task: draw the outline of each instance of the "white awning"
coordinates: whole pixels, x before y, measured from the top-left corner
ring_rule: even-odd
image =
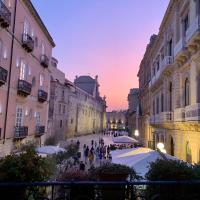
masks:
[[[138,143],[138,141],[133,138],[132,138],[128,136],[121,136],[117,137],[113,137],[113,142],[116,143],[130,143],[128,144],[133,143],[131,144],[135,143]]]

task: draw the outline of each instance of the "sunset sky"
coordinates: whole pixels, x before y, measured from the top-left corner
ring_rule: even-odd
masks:
[[[105,95],[107,99],[108,110],[119,109],[127,109],[127,97],[130,88],[138,87],[138,81],[137,74],[139,65],[150,37],[154,33],[158,33],[160,24],[168,4],[170,0],[32,0],[33,3],[53,38],[57,46],[53,49],[53,56],[57,58],[59,62],[58,68],[65,72],[66,76],[69,80],[73,81],[76,75],[84,75],[99,76],[100,90],[102,96]]]

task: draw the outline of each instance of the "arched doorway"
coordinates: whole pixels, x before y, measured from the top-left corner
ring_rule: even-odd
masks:
[[[190,142],[186,142],[186,161],[190,163],[192,163],[192,158],[191,149],[189,143]]]
[[[171,137],[170,142],[170,153],[173,157],[174,155],[174,142],[173,137]]]

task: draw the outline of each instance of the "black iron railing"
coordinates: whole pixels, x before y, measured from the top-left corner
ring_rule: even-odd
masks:
[[[8,71],[5,69],[1,67],[0,68],[0,86],[6,83],[7,79]]]
[[[117,181],[113,182],[83,181],[82,182],[76,181],[71,181],[67,182],[44,182],[24,183],[22,182],[18,183],[0,182],[0,187],[1,197],[6,195],[7,199],[23,199],[44,200],[117,200],[180,200],[196,200],[200,199],[200,181],[147,181],[127,182],[129,181],[121,182]]]
[[[43,102],[47,101],[48,95],[48,93],[43,90],[38,90],[38,101]]]
[[[20,94],[26,96],[31,94],[31,91],[32,85],[28,82],[24,80],[18,80],[18,94]]]
[[[15,128],[14,139],[18,139],[25,138],[28,134],[28,127],[24,126],[16,126]]]
[[[41,64],[44,68],[48,68],[49,62],[49,58],[45,55],[41,55]]]
[[[45,132],[45,126],[36,126],[36,136],[40,136],[44,134]]]
[[[11,12],[9,10],[2,1],[3,0],[0,0],[0,23],[3,28],[6,28],[10,26],[11,20]]]
[[[26,34],[22,34],[22,47],[28,52],[32,52],[34,49],[34,41],[32,37],[30,35]]]

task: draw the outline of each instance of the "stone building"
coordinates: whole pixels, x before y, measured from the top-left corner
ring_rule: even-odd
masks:
[[[128,104],[127,119],[129,135],[131,136],[135,136],[134,135],[135,130],[138,130],[139,126],[138,128],[138,118],[137,111],[139,104],[138,93],[139,95],[139,89],[137,88],[133,88],[131,89],[130,90],[130,91],[128,95]]]
[[[138,77],[139,79],[139,92],[138,96],[139,100],[139,111],[138,120],[139,138],[140,140],[145,146],[152,147],[154,146],[154,142],[152,137],[151,134],[151,128],[149,123],[150,115],[150,99],[149,84],[151,77],[151,64],[152,60],[151,57],[153,45],[155,42],[157,36],[156,35],[152,35],[150,39],[150,41],[146,48],[146,51],[142,60],[139,67]]]
[[[57,140],[60,140],[76,136],[88,134],[106,129],[106,103],[105,98],[100,97],[98,88],[99,88],[97,77],[94,79],[89,76],[83,76],[77,77],[73,83],[66,79],[64,74],[59,70],[54,67],[52,76],[51,85],[51,95],[49,111],[49,128],[51,131],[51,135],[56,137]],[[59,74],[60,79],[56,79],[56,74]]]
[[[194,0],[179,0],[175,1],[171,0],[164,17],[160,26],[159,32],[151,49],[145,53],[144,59],[150,57],[150,61],[145,67],[151,69],[151,76],[149,84],[150,100],[150,118],[149,122],[151,126],[150,133],[151,137],[156,143],[160,142],[164,143],[167,153],[174,155],[181,159],[191,162],[196,163],[200,161],[200,107],[200,66],[199,62],[200,54],[199,42],[200,34],[199,30],[200,26],[200,1]]]
[[[126,116],[127,111],[125,110],[121,110],[119,111],[114,111],[108,112],[106,113],[107,119],[107,129],[112,130],[125,130],[127,125],[127,121]]]
[[[45,138],[45,134],[47,130],[48,110],[49,89],[50,75],[48,68],[49,63],[52,53],[52,49],[55,45],[54,42],[30,0],[0,0],[0,72],[0,154],[4,155],[18,148],[21,144],[30,140],[35,141],[38,145],[43,144]]]

